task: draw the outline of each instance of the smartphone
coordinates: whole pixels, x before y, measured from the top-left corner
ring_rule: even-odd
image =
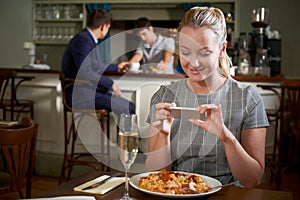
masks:
[[[169,109],[171,113],[171,116],[174,118],[191,119],[199,119],[205,121],[206,119],[206,118],[205,114],[200,114],[198,110],[196,108],[180,107],[172,107]]]

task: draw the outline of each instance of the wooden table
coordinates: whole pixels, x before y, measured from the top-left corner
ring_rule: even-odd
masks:
[[[234,199],[241,200],[292,200],[293,198],[292,193],[279,191],[270,190],[256,189],[243,188],[231,186],[226,186],[216,193],[209,195],[204,198],[207,200],[236,200]],[[119,198],[123,196],[124,190],[124,184],[123,184],[109,192],[104,195],[94,195],[86,193],[76,192],[73,191],[73,188],[85,182],[93,179],[106,173],[102,172],[98,171],[93,171],[85,175],[65,183],[58,187],[51,190],[43,194],[39,197],[71,196],[72,195],[88,195],[93,196],[100,200],[111,200]],[[131,187],[130,188],[130,196],[134,197],[139,200],[148,200],[153,199],[160,200],[167,199],[161,197],[149,195],[139,191]]]

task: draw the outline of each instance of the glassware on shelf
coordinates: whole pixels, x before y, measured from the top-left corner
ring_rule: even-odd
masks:
[[[57,27],[55,26],[51,26],[51,39],[53,40],[57,40],[57,34],[58,36],[57,31]]]
[[[36,6],[35,17],[37,19],[42,19],[43,17],[43,9],[41,4],[37,4]]]
[[[51,26],[47,26],[46,29],[46,40],[50,40],[52,37],[52,27]]]
[[[126,114],[122,113],[120,117],[119,126],[118,141],[118,145],[119,157],[125,169],[125,191],[123,197],[118,200],[135,200],[129,196],[129,195],[128,172],[131,166],[134,162],[138,152],[138,146],[139,136],[138,132],[137,115],[133,114]]]
[[[63,14],[64,19],[70,19],[71,18],[70,13],[70,6],[71,5],[68,4],[64,5],[63,11],[64,9],[64,16]]]
[[[57,5],[53,5],[51,6],[52,10],[52,18],[55,19],[60,19],[60,13],[59,6]]]
[[[34,41],[35,40],[37,41],[40,40],[42,36],[41,33],[41,27],[39,26],[38,25],[35,29]]]
[[[40,28],[41,32],[41,36],[40,39],[42,40],[46,40],[47,29],[46,26],[41,26],[41,30]]]
[[[44,17],[42,18],[47,19],[52,19],[52,17],[51,6],[49,5],[44,5],[43,8]]]
[[[63,35],[63,39],[67,41],[69,40],[69,27],[67,26],[64,27]]]
[[[59,40],[62,40],[64,35],[63,31],[63,27],[62,26],[58,26],[57,37]]]
[[[83,20],[79,20],[80,18],[80,13],[82,13],[83,5],[78,3],[74,3],[64,2],[61,3],[48,1],[42,2],[39,1],[34,4],[35,6],[33,17],[34,24],[33,25],[33,34],[32,39],[37,42],[41,43],[50,44],[56,44],[67,43],[71,38],[80,31],[83,25]]]

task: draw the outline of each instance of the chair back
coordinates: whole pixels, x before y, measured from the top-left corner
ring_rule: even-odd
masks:
[[[74,79],[70,79],[65,77],[63,73],[60,73],[60,78],[62,93],[62,101],[64,108],[65,112],[72,111],[72,107],[71,103],[73,102],[68,102],[67,99],[67,94],[68,92],[72,92],[75,81]]]
[[[11,78],[15,76],[16,74],[15,70],[9,69],[0,68],[0,104],[2,104],[3,101],[5,97],[6,90],[9,84]],[[1,108],[1,105],[0,106]]]
[[[143,85],[133,92],[132,99],[131,99],[135,104],[135,109],[136,113],[138,116],[138,122],[139,126],[143,126],[147,125],[146,121],[149,113],[150,107],[150,103],[151,99],[154,94],[160,87],[160,85],[156,83],[148,83]]]
[[[290,118],[296,119],[300,118],[300,79],[284,79],[281,85],[282,91],[282,95],[283,105],[281,109],[286,112],[292,117]]]
[[[298,170],[298,177],[300,177],[300,79],[286,79],[281,83],[282,91],[282,107],[281,116],[282,124],[280,128],[280,134],[288,133],[287,135],[289,139],[286,145],[282,149],[283,154],[287,154],[290,161],[292,163],[296,161],[296,167]]]
[[[20,195],[20,198],[24,198],[21,189],[26,186],[26,198],[31,198],[31,182],[34,165],[35,159],[35,153],[36,145],[38,130],[38,125],[34,123],[32,119],[28,117],[23,117],[20,128],[12,129],[0,129],[0,143],[4,158],[7,165],[10,176],[10,182],[9,186],[11,191],[18,191]],[[0,194],[2,189],[0,188]]]
[[[72,108],[74,110],[72,107],[72,101],[69,99],[68,98],[69,95],[72,95],[72,91],[74,86],[79,86],[88,85],[89,83],[88,81],[82,80],[77,80],[65,77],[63,73],[61,71],[60,75],[60,79],[62,92],[62,100],[64,108],[64,110],[68,112],[72,112]]]
[[[148,128],[147,117],[148,117],[150,109],[150,105],[151,99],[155,92],[159,89],[161,85],[156,83],[148,83],[143,85],[136,90],[134,92],[131,98],[132,101],[135,105],[135,111],[138,117],[138,122],[141,140],[140,143],[140,148],[143,152],[147,152],[147,148]]]

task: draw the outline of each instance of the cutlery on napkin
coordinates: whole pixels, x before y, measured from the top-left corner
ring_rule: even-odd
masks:
[[[108,175],[103,175],[92,180],[75,187],[74,190],[75,191],[91,193],[98,194],[104,194],[113,189],[121,184],[123,184],[125,181],[125,177],[116,177],[120,175],[120,173],[118,173],[110,176]]]
[[[116,173],[112,175],[111,176],[104,179],[91,185],[84,188],[81,190],[87,190],[95,188],[105,183],[111,179],[115,177],[117,177],[121,175],[121,173]]]

